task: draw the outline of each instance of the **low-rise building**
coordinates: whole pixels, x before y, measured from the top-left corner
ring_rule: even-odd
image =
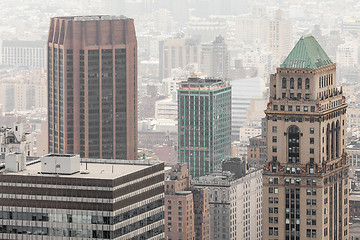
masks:
[[[27,124],[19,123],[21,122],[17,122],[13,124],[13,128],[3,127],[0,128],[0,155],[11,153],[23,153],[28,156],[34,156],[33,149],[33,135],[31,134]]]

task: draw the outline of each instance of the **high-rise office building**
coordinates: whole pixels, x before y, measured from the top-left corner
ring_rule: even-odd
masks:
[[[263,239],[279,239],[290,240],[311,239],[348,240],[349,228],[348,220],[349,210],[348,200],[349,196],[349,165],[345,151],[346,109],[347,105],[341,89],[336,88],[336,64],[332,62],[313,36],[309,35],[300,38],[291,52],[274,74],[270,76],[270,96],[268,106],[265,111],[267,119],[267,159],[263,174]]]
[[[187,162],[191,176],[202,176],[212,172],[215,168],[220,166],[222,160],[231,155],[231,87],[228,82],[220,79],[202,79],[194,77],[180,83],[178,91],[178,162]]]
[[[94,158],[137,159],[137,43],[133,19],[111,16],[83,16],[79,17],[56,17],[51,19],[49,31],[47,48],[48,62],[48,115],[49,153],[78,153],[83,157]]]

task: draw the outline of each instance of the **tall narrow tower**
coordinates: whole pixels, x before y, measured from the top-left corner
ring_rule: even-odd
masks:
[[[78,17],[56,17],[51,19],[50,24],[47,47],[48,91],[48,119],[49,153],[74,153],[79,154],[83,157],[92,158],[137,159],[137,43],[133,19],[111,16],[80,16]]]
[[[263,178],[264,189],[263,196],[263,233],[264,239],[279,239],[290,240],[313,239],[343,240],[348,239],[348,217],[349,207],[348,203],[349,189],[348,163],[345,152],[346,102],[341,89],[336,88],[336,66],[330,59],[312,35],[308,35],[301,38],[282,64],[270,78],[270,97],[267,109],[265,111],[267,119],[267,162],[264,167]]]

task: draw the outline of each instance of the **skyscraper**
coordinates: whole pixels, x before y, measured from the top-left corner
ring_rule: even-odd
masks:
[[[192,77],[187,80],[179,83],[178,96],[178,162],[187,162],[191,176],[202,176],[212,172],[215,168],[220,166],[222,160],[223,160],[231,155],[231,87],[228,82],[220,79],[201,79],[196,77]]]
[[[227,44],[225,42],[223,37],[220,35],[215,38],[215,40],[210,43],[205,43],[201,45],[201,57],[200,61],[201,71],[205,76],[216,78],[229,78],[229,71],[230,67],[229,62],[229,52],[227,48]]]
[[[48,113],[49,153],[79,153],[83,157],[92,158],[137,159],[137,43],[133,19],[111,16],[80,16],[76,17],[55,17],[51,19],[50,24],[47,47],[48,91]]]
[[[347,105],[341,89],[336,88],[336,66],[327,55],[312,35],[308,35],[301,38],[285,60],[274,74],[270,76],[270,96],[268,106],[265,111],[267,119],[267,162],[264,167],[263,178],[263,239],[282,239],[286,240],[315,239],[343,240],[348,239],[349,187],[349,166],[345,150],[346,109]]]

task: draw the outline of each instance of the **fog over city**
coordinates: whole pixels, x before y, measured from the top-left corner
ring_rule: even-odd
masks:
[[[25,239],[41,239],[29,235],[47,235],[48,239],[59,237],[118,239],[250,239],[338,239],[355,240],[360,234],[360,0],[197,0],[0,0],[0,239],[18,239],[18,233]],[[45,224],[15,224],[7,220],[35,221]],[[56,181],[48,176],[61,176]]]

